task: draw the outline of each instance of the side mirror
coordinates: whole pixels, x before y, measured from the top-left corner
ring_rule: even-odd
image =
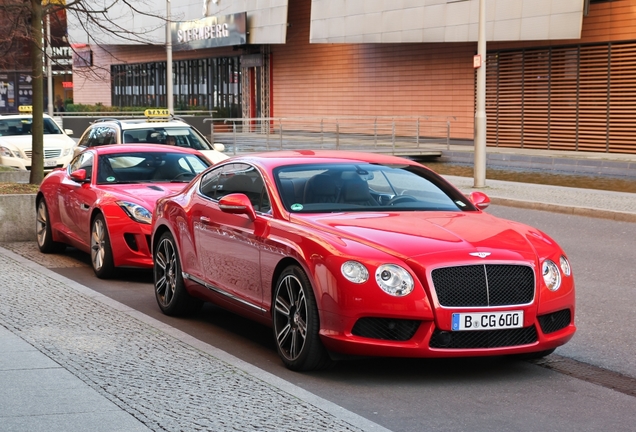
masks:
[[[75,181],[81,183],[86,183],[87,181],[87,174],[85,169],[79,169],[75,171],[74,171],[70,174],[70,178]]]
[[[219,201],[219,207],[223,212],[233,214],[244,214],[248,216],[252,221],[256,219],[255,211],[249,199],[245,194],[239,193],[234,193],[222,197]]]
[[[65,134],[71,136],[69,135],[73,135],[73,130],[69,129],[64,129]]]
[[[468,198],[476,207],[482,210],[486,209],[490,204],[490,199],[485,193],[477,191],[473,191],[475,192],[471,192]]]
[[[225,151],[225,147],[224,144],[220,143],[214,143],[213,145],[213,149],[219,152],[223,152]]]

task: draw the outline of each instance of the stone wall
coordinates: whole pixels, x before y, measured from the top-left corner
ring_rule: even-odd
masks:
[[[17,194],[15,195],[0,195],[0,242],[29,241],[35,241],[36,237],[35,231],[36,211],[35,202],[36,198],[36,194]]]

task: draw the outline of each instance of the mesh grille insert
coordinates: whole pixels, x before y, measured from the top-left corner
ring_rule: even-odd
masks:
[[[448,307],[482,307],[527,304],[533,301],[534,295],[534,273],[531,267],[523,265],[491,264],[476,265],[449,267],[432,270],[431,274],[436,294],[441,305]]]
[[[429,344],[430,348],[464,349],[493,348],[516,346],[531,344],[537,341],[537,334],[535,326],[525,328],[500,330],[472,331],[460,331],[454,332],[435,330]]]
[[[552,333],[562,329],[568,326],[571,322],[571,313],[569,309],[565,309],[560,311],[538,317],[539,322],[542,330],[544,334]]]
[[[357,321],[352,330],[352,334],[357,336],[376,339],[400,341],[405,341],[411,339],[419,327],[421,321],[415,320],[394,319],[386,318],[362,318]]]

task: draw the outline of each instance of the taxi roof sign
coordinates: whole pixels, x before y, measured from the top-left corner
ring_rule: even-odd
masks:
[[[33,106],[29,105],[18,106],[18,111],[21,113],[32,113],[32,107]]]
[[[149,117],[149,118],[153,117],[157,118],[161,117],[162,118],[170,117],[170,111],[167,109],[146,109],[144,112],[145,117]]]

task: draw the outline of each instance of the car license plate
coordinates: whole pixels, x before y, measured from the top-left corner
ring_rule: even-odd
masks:
[[[53,167],[57,166],[57,161],[55,160],[44,160],[44,167]]]
[[[452,313],[452,331],[458,331],[489,330],[520,328],[523,326],[523,311],[505,311],[503,312],[473,313]]]

